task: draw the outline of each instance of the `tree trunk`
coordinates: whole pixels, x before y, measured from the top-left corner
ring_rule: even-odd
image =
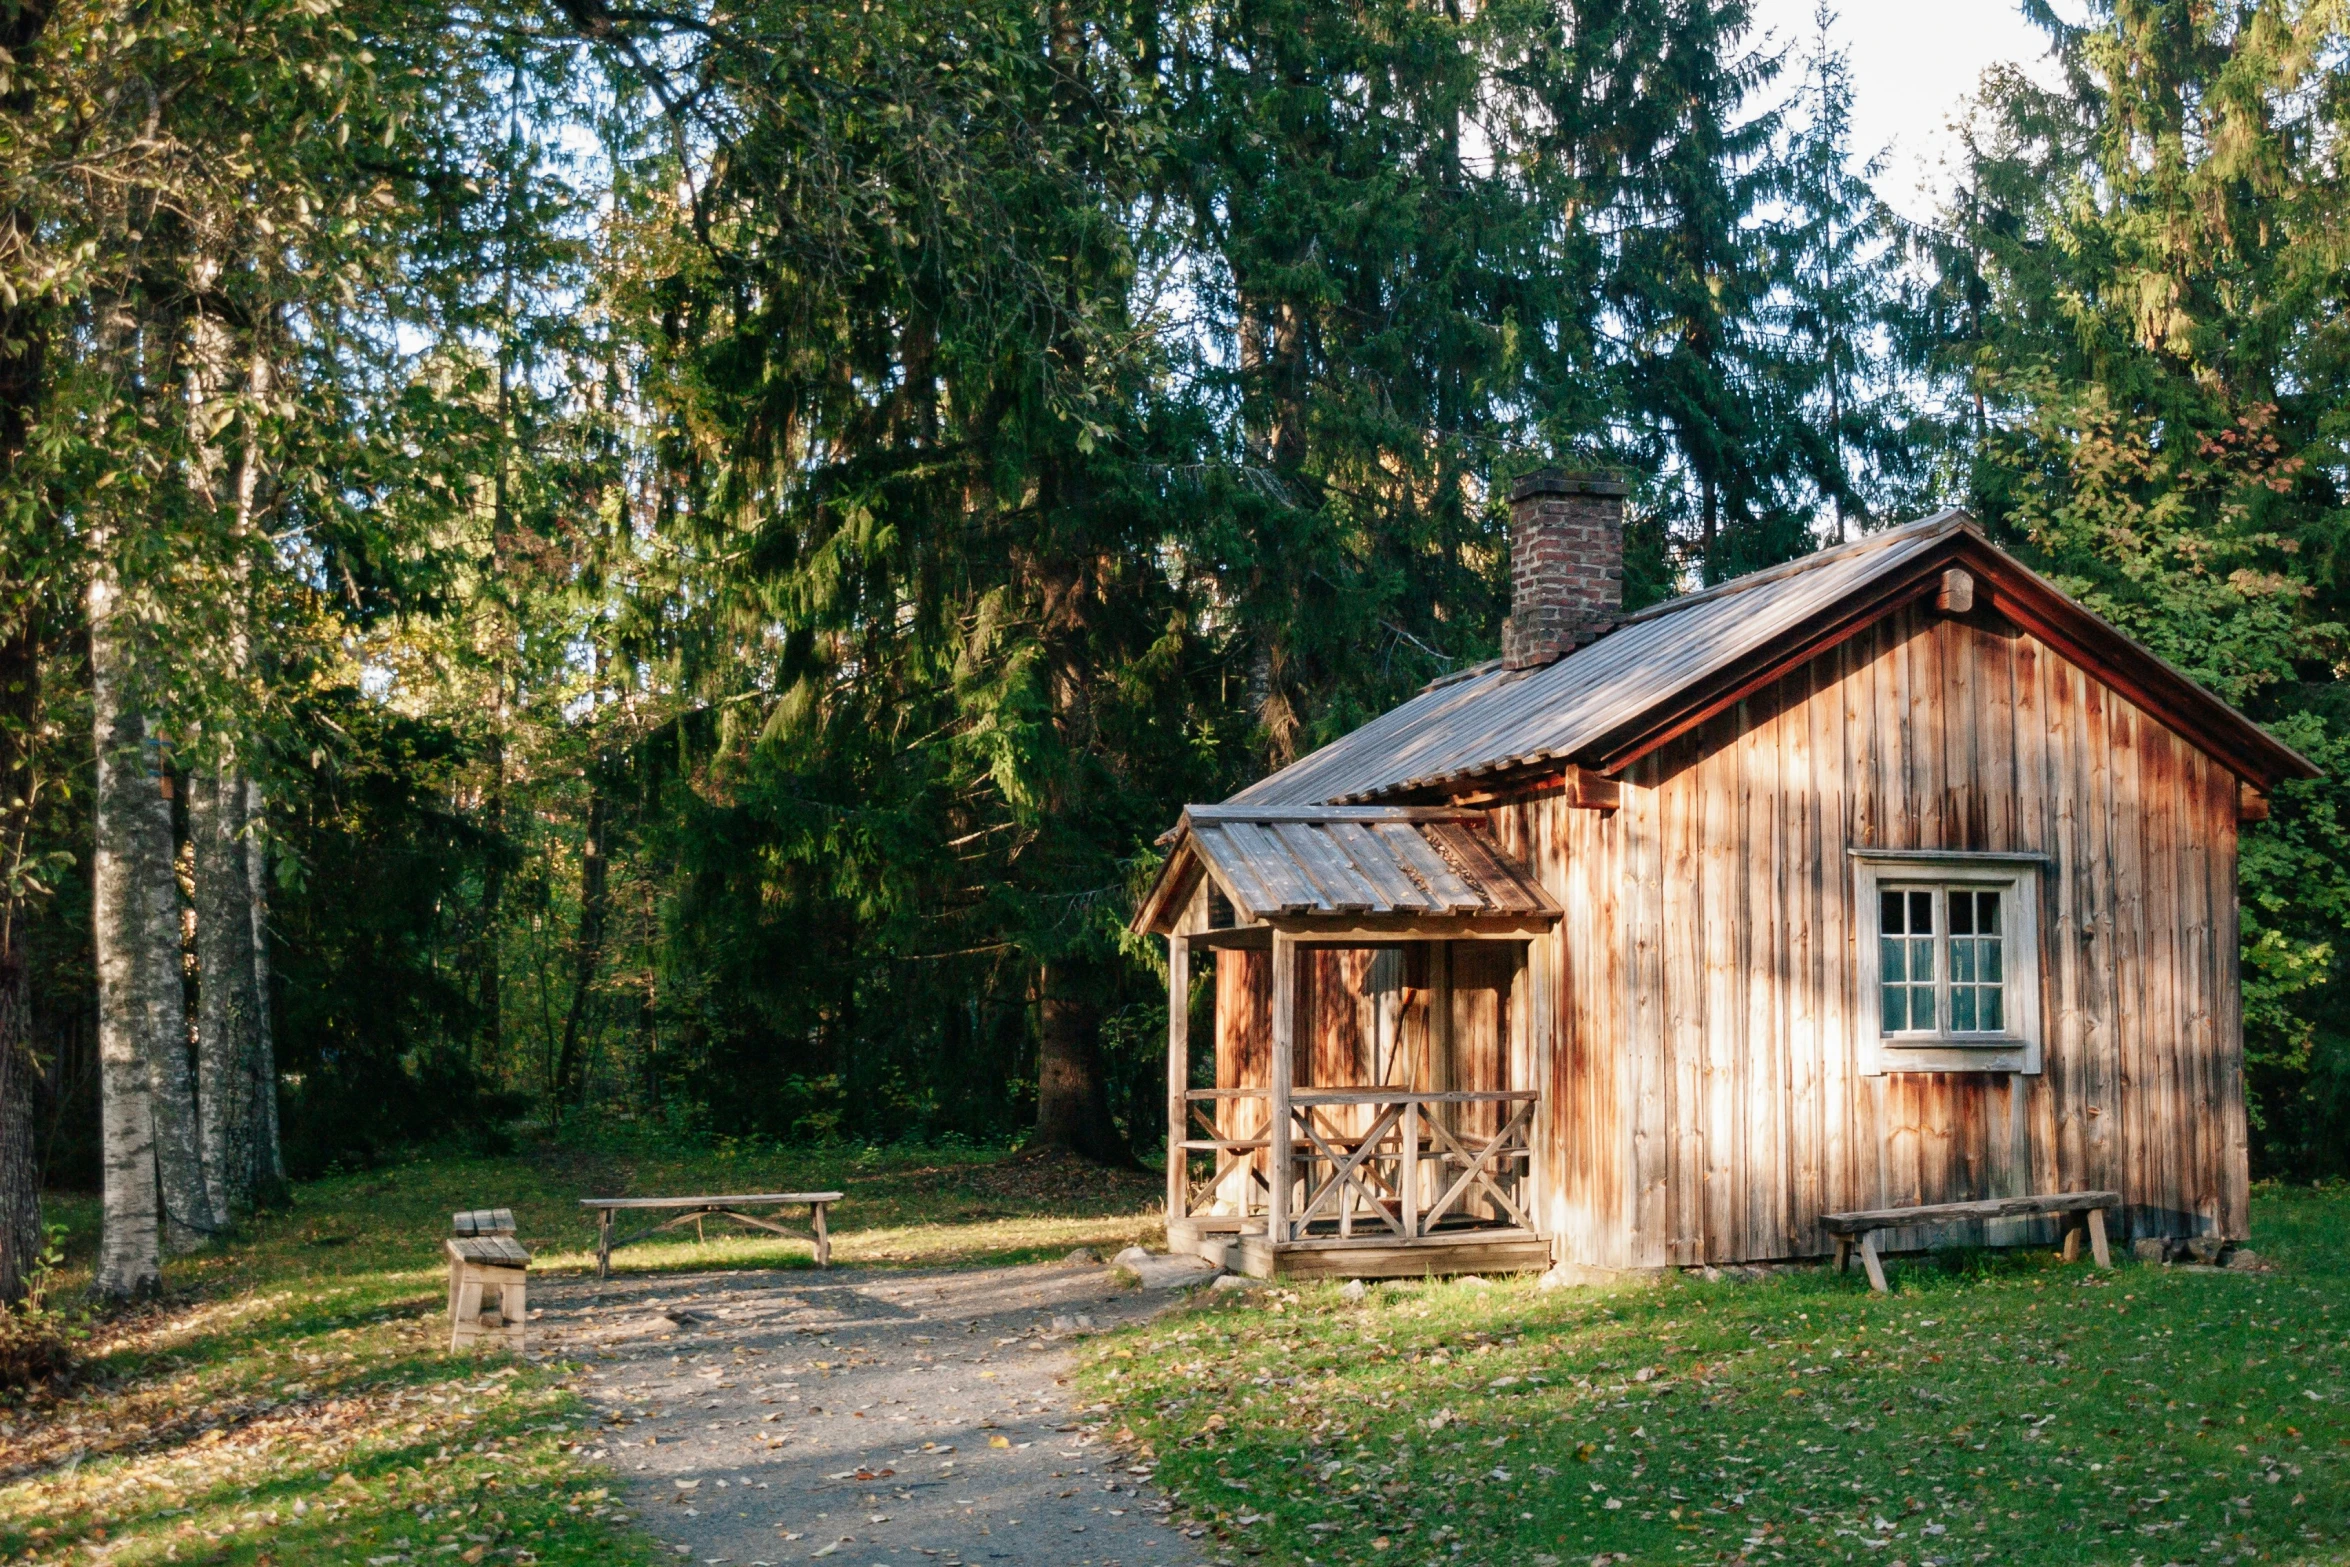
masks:
[[[273,997],[267,921],[268,872],[265,797],[258,782],[248,773],[243,779],[245,798],[242,819],[248,892],[247,908],[254,998],[249,1120],[250,1190],[256,1206],[273,1206],[283,1202],[288,1190],[279,1129],[278,1074],[274,1051]]]
[[[233,757],[198,769],[190,779],[189,821],[194,860],[198,989],[198,1111],[203,1172],[215,1227],[224,1227],[251,1202],[254,1168],[253,1126],[257,1012],[250,878],[246,867],[245,780]]]
[[[31,1047],[29,980],[22,952],[25,911],[9,892],[22,861],[33,796],[32,753],[40,706],[38,635],[33,607],[24,605],[0,646],[0,1307],[22,1299],[43,1238],[33,1134],[35,1088],[42,1080]]]
[[[38,780],[33,776],[34,740],[40,717],[41,608],[35,602],[19,602],[0,642],[0,1306],[21,1299],[43,1238],[33,1140],[34,1089],[43,1080],[30,1046],[29,977],[22,949],[27,910],[17,889]],[[0,312],[0,474],[14,475],[47,392],[47,305],[15,295]],[[21,120],[34,101],[27,85],[41,68],[36,51],[53,12],[49,0],[16,0],[0,10],[0,48],[14,64],[15,87],[0,99],[0,112]],[[31,219],[13,207],[0,215],[0,268],[12,268],[22,260],[31,236]]]
[[[94,737],[97,761],[93,928],[98,983],[103,1205],[103,1235],[92,1289],[103,1298],[124,1299],[156,1293],[161,1289],[159,1212],[150,1066],[157,1000],[166,976],[177,1003],[177,940],[157,952],[147,908],[170,877],[169,809],[144,767],[144,722],[124,705],[125,651],[117,641],[118,596],[102,535],[92,542],[97,561],[88,596]],[[158,843],[157,807],[163,812]]]
[[[154,955],[150,974],[148,1050],[156,1169],[163,1211],[165,1253],[178,1254],[198,1248],[214,1232],[212,1200],[203,1176],[186,988],[185,940],[169,771],[164,767],[165,743],[150,719],[145,725],[145,781],[134,822],[140,864],[156,868],[141,901],[146,945]]]
[[[591,782],[589,812],[582,856],[581,901],[573,987],[557,1061],[554,1088],[554,1114],[558,1122],[578,1091],[580,1037],[594,977],[601,960],[607,911],[608,885],[607,804],[604,790]]]
[[[1101,1012],[1092,964],[1071,960],[1045,964],[1040,971],[1040,1037],[1036,1139],[1039,1146],[1062,1148],[1099,1163],[1120,1164],[1131,1162],[1110,1114],[1099,1041]]]
[[[489,780],[483,796],[483,822],[489,848],[483,867],[482,891],[477,916],[477,1024],[481,1051],[476,1065],[490,1066],[499,1062],[502,1033],[501,939],[506,847],[504,832],[504,686],[501,672],[488,749]]]

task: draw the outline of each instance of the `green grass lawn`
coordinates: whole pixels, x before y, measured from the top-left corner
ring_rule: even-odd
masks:
[[[301,1185],[289,1210],[255,1219],[233,1242],[168,1264],[165,1301],[93,1323],[83,1379],[66,1394],[0,1399],[0,1560],[318,1564],[509,1560],[622,1567],[673,1557],[630,1527],[604,1476],[573,1447],[585,1414],[550,1363],[446,1352],[445,1275],[438,1248],[455,1209],[510,1206],[544,1268],[591,1265],[593,1229],[575,1207],[578,1196],[842,1188],[848,1197],[834,1212],[835,1261],[881,1265],[1026,1260],[1085,1244],[1113,1247],[1157,1238],[1155,1177],[1075,1171],[1065,1164],[982,1155],[807,1153],[775,1157],[569,1155],[427,1161]],[[653,1242],[617,1254],[623,1269],[806,1266],[804,1244],[718,1235],[708,1239]],[[85,1283],[97,1233],[95,1202],[65,1198],[48,1209],[69,1231],[60,1296],[69,1307]]]
[[[1866,1561],[1897,1567],[1984,1562],[2132,1564],[2350,1562],[2350,1191],[2264,1190],[2253,1208],[2256,1241],[2275,1273],[2197,1273],[2130,1265],[2108,1274],[2013,1250],[1898,1265],[1890,1298],[1821,1269],[1713,1285],[1677,1274],[1660,1285],[1538,1292],[1528,1283],[1387,1285],[1351,1305],[1330,1285],[1207,1300],[1096,1350],[1084,1374],[1098,1396],[1110,1398],[1218,1556],[1279,1562],[1525,1564]]]

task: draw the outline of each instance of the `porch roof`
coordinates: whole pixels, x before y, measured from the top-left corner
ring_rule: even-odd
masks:
[[[1172,932],[1201,874],[1208,874],[1245,924],[1271,919],[1408,917],[1416,920],[1555,919],[1561,911],[1529,871],[1492,841],[1481,811],[1444,806],[1187,806],[1173,835],[1173,850],[1133,923],[1137,931]]]

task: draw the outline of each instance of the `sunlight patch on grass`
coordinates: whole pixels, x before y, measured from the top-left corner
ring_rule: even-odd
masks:
[[[1742,1285],[1674,1276],[1658,1286],[1537,1292],[1530,1283],[1385,1285],[1351,1305],[1329,1284],[1208,1301],[1097,1348],[1082,1374],[1090,1393],[1109,1399],[1211,1545],[1260,1552],[1265,1563],[1630,1562],[1837,1560],[2058,1563],[2344,1561],[2350,1516],[2350,1192],[2263,1194],[2255,1232],[2286,1266],[2275,1275],[2064,1267],[2042,1252],[1905,1264],[1890,1298],[1818,1269]]]
[[[1132,1171],[1030,1183],[1028,1165],[977,1155],[845,1159],[817,1151],[769,1160],[540,1158],[429,1160],[302,1185],[288,1210],[255,1217],[230,1244],[167,1263],[167,1302],[98,1320],[83,1345],[87,1376],[65,1395],[0,1402],[0,1559],[134,1564],[187,1561],[303,1567],[373,1563],[521,1561],[568,1567],[642,1567],[670,1554],[630,1525],[616,1477],[596,1464],[590,1412],[562,1386],[563,1363],[448,1353],[441,1243],[452,1211],[484,1206],[514,1207],[541,1272],[593,1267],[593,1224],[577,1209],[578,1196],[842,1188],[850,1195],[836,1211],[836,1261],[894,1266],[1057,1255],[1076,1245],[1120,1245],[1156,1234],[1155,1183]],[[809,1266],[806,1244],[713,1227],[708,1243],[651,1243],[617,1254],[620,1268],[666,1271]],[[69,1228],[66,1295],[85,1282],[96,1239],[97,1204],[72,1197],[47,1206]]]

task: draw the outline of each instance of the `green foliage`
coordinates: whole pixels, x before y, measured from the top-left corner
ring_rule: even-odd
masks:
[[[2327,779],[2283,790],[2271,821],[2243,835],[2246,1037],[2263,1165],[2340,1171],[2350,1037],[2341,1031],[2342,921],[2350,890],[2339,826],[2343,747],[2337,671],[2350,615],[2340,563],[2345,512],[2341,271],[2332,261],[2349,237],[2331,145],[2344,121],[2338,67],[2350,38],[2330,5],[2262,5],[2222,12],[2140,0],[2113,0],[2077,29],[2051,23],[2068,74],[2053,91],[2008,74],[1990,77],[1969,140],[1964,186],[1937,245],[1938,283],[1926,314],[1941,335],[1930,359],[1958,404],[1972,403],[1971,477],[1978,513],[2087,603],[2328,767]]]
[[[533,1116],[823,1143],[1068,1134],[1103,1154],[1157,1136],[1161,978],[1122,925],[1177,806],[1218,796],[1495,650],[1506,605],[1505,486],[1536,464],[1615,468],[1636,479],[1626,590],[1634,607],[1958,496],[2069,589],[2324,762],[2340,756],[2342,377],[2341,23],[2314,2],[2220,12],[2117,0],[2059,36],[2065,79],[1990,78],[1944,222],[1905,231],[1875,201],[1827,11],[1800,54],[1758,49],[1743,0],[1505,0],[1469,8],[1263,0],[1126,8],[973,0],[620,8],[247,0],[227,8],[74,6],[9,71],[23,109],[0,155],[11,339],[46,351],[0,476],[1,618],[39,626],[43,709],[0,722],[41,740],[21,890],[56,916],[30,942],[41,1025],[62,1062],[86,1007],[86,829],[76,816],[84,672],[71,638],[91,538],[108,537],[149,653],[142,692],[192,761],[231,739],[263,765],[279,867],[279,1028],[295,1157],[316,1169]],[[2264,1163],[2337,1168],[2350,1067],[2341,930],[2350,890],[2335,784],[2288,788],[2244,842],[2247,1041]]]

